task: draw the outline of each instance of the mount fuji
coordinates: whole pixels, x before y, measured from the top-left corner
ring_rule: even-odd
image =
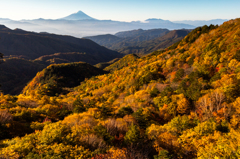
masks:
[[[60,19],[71,20],[91,20],[95,19],[89,16],[83,12],[81,11],[79,11],[63,18]]]

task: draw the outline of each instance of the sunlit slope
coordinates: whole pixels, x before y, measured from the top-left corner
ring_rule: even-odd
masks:
[[[87,63],[79,62],[75,62],[77,63],[58,64],[54,64],[49,66],[37,74],[31,82],[24,88],[23,93],[29,95],[30,92],[32,92],[36,91],[43,95],[45,95],[54,96],[54,95],[68,92],[66,89],[64,92],[63,88],[68,87],[66,88],[73,87],[74,87],[80,84],[80,82],[84,81],[85,78],[89,78],[93,76],[99,75],[104,73],[104,71],[88,64]]]
[[[138,59],[140,58],[138,56],[134,54],[129,54],[131,55],[127,55],[122,58],[114,63],[110,65],[103,69],[106,71],[112,71],[119,70],[127,66],[129,66],[133,64],[134,64],[134,62]]]
[[[14,116],[13,121],[28,116],[27,113],[17,113],[21,110],[31,113],[32,127],[36,131],[21,138],[2,141],[1,155],[5,157],[40,158],[78,158],[129,158],[168,158],[239,158],[240,152],[240,119],[239,115],[240,95],[240,64],[239,60],[240,36],[240,19],[235,19],[227,22],[220,26],[205,26],[197,28],[181,41],[162,51],[157,51],[145,57],[134,59],[135,61],[115,70],[110,73],[97,76],[87,79],[65,95],[49,96],[38,91],[39,86],[26,87],[25,92],[14,99],[8,96],[1,96],[2,107],[10,111],[8,115]],[[36,102],[38,107],[22,107],[18,103],[27,99]],[[4,131],[10,131],[12,121],[8,119],[2,125]],[[47,117],[52,120],[43,120],[41,116]],[[34,78],[39,78],[40,73]]]

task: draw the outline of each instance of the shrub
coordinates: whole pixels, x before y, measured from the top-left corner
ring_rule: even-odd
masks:
[[[162,97],[160,96],[153,99],[155,105],[159,107],[157,108],[162,108],[164,104],[169,104],[171,101],[171,99],[166,96]]]
[[[138,124],[141,129],[145,129],[147,127],[148,123],[148,122],[144,114],[143,113],[143,109],[141,108],[139,109],[134,113],[133,114],[134,119],[135,118],[138,123]]]
[[[133,111],[131,107],[129,106],[125,107],[121,107],[118,111],[117,116],[122,118],[123,117],[126,115],[129,115],[133,113]]]
[[[109,144],[111,145],[113,140],[114,140],[114,137],[112,136],[108,133],[106,128],[102,125],[98,125],[93,128],[93,129],[95,133],[98,137],[102,137],[104,140],[105,141]]]
[[[173,81],[176,82],[180,80],[184,75],[184,69],[180,69],[176,72],[175,77]]]
[[[137,143],[139,141],[140,137],[140,131],[138,127],[136,125],[132,124],[126,134],[124,138],[125,143],[129,144],[133,143]]]
[[[158,89],[156,88],[154,88],[154,89],[150,91],[150,95],[151,97],[155,97],[160,93]]]
[[[73,112],[76,113],[81,113],[87,110],[86,109],[84,106],[83,101],[79,98],[77,98],[73,103],[73,108],[74,106]]]

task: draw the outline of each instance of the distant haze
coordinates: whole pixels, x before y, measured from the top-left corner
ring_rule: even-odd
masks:
[[[223,19],[234,19],[240,17],[239,7],[240,5],[240,0],[66,0],[5,0],[1,0],[0,18],[9,18],[15,20],[44,18],[45,19],[58,19],[66,16],[76,12],[80,10],[87,14],[91,17],[101,20],[109,20],[130,22],[133,21],[143,21],[149,18],[154,18],[168,20],[172,21],[191,20],[200,20]]]
[[[108,20],[99,20],[93,18],[81,11],[76,12],[70,15],[67,15],[55,20],[51,19],[45,19],[39,18],[41,19],[27,20],[19,20],[19,21],[8,19],[0,19],[0,23],[12,29],[18,28],[29,31],[40,32],[45,32],[66,35],[71,35],[77,37],[91,36],[95,35],[106,34],[114,34],[120,31],[125,31],[137,29],[151,29],[160,28],[172,30],[177,29],[193,29],[198,26],[204,25],[216,21],[198,21],[198,25],[191,25],[189,21],[177,22],[172,22],[168,20],[156,19],[157,18],[146,19],[145,22],[136,21],[130,22],[124,22]],[[226,20],[217,20],[217,24],[223,23]]]
[[[182,23],[191,25],[196,26],[210,25],[212,24],[216,25],[220,25],[224,23],[222,22],[228,21],[228,19],[214,19],[212,20],[188,20],[178,21],[174,21],[172,22],[178,23]]]

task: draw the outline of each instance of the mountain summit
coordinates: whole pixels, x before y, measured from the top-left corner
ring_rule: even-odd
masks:
[[[84,20],[95,19],[89,16],[83,12],[81,11],[76,12],[78,13],[74,13],[66,17],[60,19],[73,20]]]

